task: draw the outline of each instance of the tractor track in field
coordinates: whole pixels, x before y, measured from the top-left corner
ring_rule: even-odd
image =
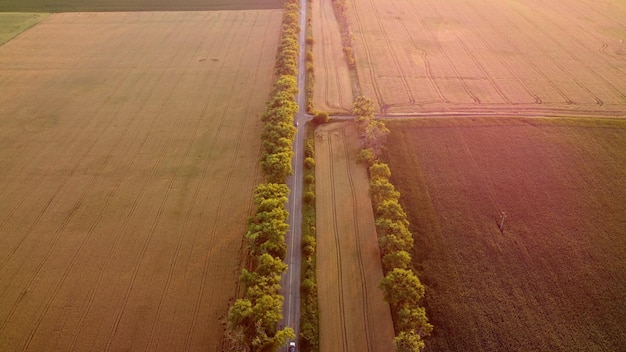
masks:
[[[163,305],[169,289],[177,262],[178,256],[183,243],[184,235],[187,231],[194,205],[196,204],[198,194],[205,177],[208,164],[208,157],[203,168],[205,170],[195,189],[190,202],[186,216],[181,229],[178,235],[178,239],[167,274],[166,282],[160,296],[150,332],[146,345],[145,351],[149,351],[153,343],[156,331],[157,322],[159,322]],[[191,151],[200,127],[202,119],[199,118],[187,145],[186,150],[181,159],[181,163],[187,159]],[[208,103],[211,99],[206,99],[204,104],[201,116],[206,112]],[[199,40],[195,52],[196,54],[204,42]],[[213,92],[217,80],[213,80],[212,86],[209,91]],[[218,134],[221,129],[223,118],[217,128]],[[156,349],[155,345],[152,350]],[[174,180],[177,179],[175,175]]]
[[[9,252],[8,256],[0,261],[0,270],[4,267],[24,241],[28,238],[28,236],[41,220],[41,216],[46,212],[51,203],[60,192],[56,191],[50,196],[49,200],[44,207],[40,210],[29,228],[13,247]],[[19,158],[22,162],[19,172],[15,172],[16,176],[9,182],[5,183],[0,191],[0,197],[8,189],[21,179],[20,175],[23,175],[24,171],[28,165],[39,164],[39,162],[30,160],[26,158]],[[9,214],[0,225],[0,231],[5,227],[8,222],[15,214],[28,197],[23,193]],[[51,165],[39,178],[35,185],[29,188],[32,194],[53,172],[55,166]],[[125,80],[120,80],[115,89],[111,91],[105,99],[105,102],[109,102],[120,88],[131,79],[127,77]],[[75,141],[81,133],[82,128],[77,128],[70,134],[68,134],[58,139]],[[61,155],[66,155],[74,147],[74,143],[67,143],[67,147],[62,151]],[[55,105],[62,106],[68,103],[72,99],[69,95],[63,102],[54,101]],[[96,115],[89,115],[92,117],[83,124],[86,126],[96,121]],[[50,102],[40,111],[46,111],[53,104]],[[39,159],[45,160],[49,158],[48,153]],[[59,189],[63,189],[61,184]],[[131,83],[136,85],[136,82]],[[55,111],[59,109],[58,106]]]
[[[393,63],[401,81],[404,89],[409,99],[409,103],[413,104],[415,103],[415,99],[412,91],[410,85],[403,74],[403,71],[399,63],[399,61],[392,46],[386,31],[380,19],[380,17],[373,1],[369,0],[369,3],[373,10],[374,15],[376,22],[384,40],[387,47]],[[383,106],[387,106],[383,101]]]
[[[160,218],[164,211],[165,204],[169,198],[176,177],[174,176],[168,183],[165,193],[159,205],[147,235],[140,250],[137,261],[132,273],[131,278],[123,298],[121,307],[117,312],[114,324],[112,328],[104,351],[109,351],[112,346],[114,337],[116,336],[118,329],[127,307],[130,296],[134,286],[146,252],[154,234]],[[144,191],[148,185],[150,180],[154,178],[160,165],[172,143],[174,129],[171,129],[162,152],[153,167],[148,181],[144,185]],[[179,75],[176,82],[170,86],[172,87],[178,86],[181,76]],[[162,101],[165,103],[170,98],[173,88],[169,93],[167,98]],[[176,175],[182,164],[182,160],[176,168]],[[180,120],[176,122],[180,123]],[[161,105],[162,108],[164,104]]]
[[[415,42],[411,36],[405,21],[399,21],[401,25],[405,35],[412,47],[420,51],[423,62],[424,62],[425,70],[429,82],[437,94],[441,103],[447,104],[449,101],[442,92],[439,86],[436,84],[428,58],[428,52],[425,50],[420,48]],[[415,4],[411,3],[413,6],[415,9]],[[405,106],[410,106],[413,104],[408,104]],[[420,102],[423,104],[426,102]]]
[[[457,76],[465,92],[474,102],[474,104],[481,104],[481,100],[471,92],[465,81],[460,73],[458,69],[444,49],[440,42],[432,31],[427,25],[424,19],[420,14],[419,11],[415,11],[415,13],[419,19],[419,21],[426,30],[431,38],[432,41],[439,50],[449,67],[451,67],[456,78]],[[434,6],[430,6],[432,11],[441,19],[443,18],[439,12]],[[427,3],[430,5],[430,3],[426,2]],[[415,4],[412,5],[415,7]]]
[[[343,291],[343,270],[341,252],[341,245],[339,239],[339,235],[340,233],[336,219],[338,218],[337,209],[337,202],[335,197],[336,193],[336,188],[334,174],[333,156],[332,137],[332,133],[328,132],[326,135],[328,142],[329,171],[328,172],[330,180],[330,189],[332,197],[333,231],[334,229],[333,239],[335,244],[336,252],[337,268],[338,288],[339,312],[341,327],[341,335],[340,333],[341,341],[342,351],[348,351],[347,322],[346,324],[345,301]]]
[[[512,102],[502,91],[500,87],[488,73],[483,65],[472,53],[467,47],[463,40],[459,37],[457,33],[453,33],[456,40],[463,49],[467,55],[467,56],[471,58],[472,62],[479,68],[481,72],[484,76],[489,82],[495,90],[500,98],[507,104],[512,105],[517,105],[517,103]]]
[[[27,292],[42,268],[51,255],[57,244],[61,234],[67,226],[77,210],[81,206],[90,190],[88,186],[72,207],[72,212],[67,215],[60,228],[56,232],[51,244],[43,258],[29,278],[22,292]],[[60,193],[67,185],[71,177],[66,177],[62,183],[58,185],[53,193],[35,218],[25,235],[12,250],[11,253],[14,253],[37,225],[41,219],[43,215]],[[65,271],[60,281],[55,288],[54,293],[46,302],[44,311],[39,316],[36,325],[40,324],[46,312],[72,267],[73,267],[80,251],[90,233],[88,233],[87,237],[82,240],[79,249],[73,257],[71,263]],[[100,140],[96,137],[87,149],[86,147],[81,156],[75,163],[70,175],[75,174],[81,164]],[[0,334],[4,331],[6,325],[15,312],[21,300],[17,300],[11,307],[7,316],[0,328]],[[117,143],[108,154],[100,170],[103,170],[108,164],[113,152],[117,146]],[[24,347],[25,350],[33,337],[37,329],[33,329]],[[51,173],[49,168],[45,174],[40,178],[39,185]],[[93,185],[97,179],[95,175],[90,182],[89,186]],[[10,254],[2,264],[0,268],[4,266],[10,259]],[[110,126],[114,120],[109,120],[106,126]],[[118,86],[119,87],[127,80],[122,80]],[[101,218],[102,212],[101,212],[95,223]],[[107,99],[111,99],[112,93]],[[111,199],[108,197],[107,202]],[[95,114],[92,119],[95,119]],[[90,230],[93,230],[93,225]],[[119,181],[121,182],[121,176]]]
[[[485,17],[480,11],[470,4],[467,5],[471,7],[475,15],[481,19],[491,30],[495,34],[498,36],[517,52],[519,56],[523,60],[540,76],[562,97],[567,105],[572,105],[574,102],[552,81],[548,77],[528,56],[524,54],[522,50],[505,35],[499,32]],[[485,10],[489,10],[487,7]]]
[[[83,325],[84,320],[90,311],[96,295],[99,291],[104,274],[109,267],[111,263],[113,256],[117,249],[118,243],[125,231],[118,231],[114,238],[112,245],[106,256],[102,267],[99,272],[93,289],[90,294],[86,305],[80,317],[78,324],[78,328],[72,340],[70,351],[74,350]],[[148,130],[129,162],[120,173],[120,176],[114,186],[114,190],[119,189],[127,172],[136,161],[141,152],[144,147],[158,120],[154,119],[151,123]],[[123,229],[127,228],[128,223],[136,211],[138,202],[144,195],[150,179],[144,183],[140,191],[134,199],[130,210],[126,216],[121,227]],[[163,72],[158,78],[157,83],[153,84],[148,96],[152,95],[159,82],[163,79]],[[145,104],[141,107],[140,111],[146,108]],[[115,191],[110,193],[115,195]],[[103,210],[107,208],[105,206]]]
[[[510,64],[505,60],[502,59],[500,55],[498,55],[493,47],[474,27],[475,26],[470,26],[465,12],[462,12],[465,23],[468,30],[474,33],[475,37],[479,39],[483,43],[484,47],[488,49],[490,54],[500,62],[515,79],[526,92],[530,96],[535,100],[535,104],[542,104],[542,101],[540,97],[533,93],[530,89],[521,78],[517,72],[511,68]],[[465,44],[462,44],[466,50],[468,50]],[[493,82],[494,86],[498,87],[497,83]],[[514,106],[516,103],[511,102]],[[491,76],[487,74],[487,78]],[[498,88],[500,92],[502,88]],[[485,70],[484,66],[481,67]]]
[[[326,106],[333,109],[342,110],[344,109],[344,99],[341,87],[340,75],[335,71],[334,78],[335,85],[337,92],[338,102],[338,106],[329,100],[328,94],[325,94],[324,99]],[[323,52],[323,64],[324,72],[329,72],[329,62],[332,62],[332,47],[329,42],[328,45],[321,45]],[[327,10],[333,11],[332,5],[326,6],[319,4],[320,8],[320,13],[322,18],[322,22],[328,23],[332,23],[332,21],[336,21],[334,13],[329,14]],[[331,39],[330,42],[332,42],[332,37],[329,33],[329,26],[322,26],[322,39]],[[331,81],[326,74],[327,79],[325,79],[326,92],[330,92]],[[334,17],[331,19],[327,19],[330,14]]]
[[[597,105],[601,106],[605,103],[588,88],[577,79],[575,75],[574,75],[549,53],[538,43],[534,36],[530,36],[523,32],[529,43],[543,54],[543,57],[547,58],[567,76],[580,88],[586,92],[590,96],[594,99]],[[517,15],[524,19],[526,23],[530,24],[538,30],[538,32],[545,35],[564,51],[574,60],[582,63],[579,59],[578,59],[567,49],[552,37],[540,28],[538,28],[536,24],[521,13],[517,13]],[[603,81],[615,90],[615,88],[607,82],[604,78],[599,76],[589,67],[583,63],[596,77]],[[498,17],[507,18],[511,19],[512,18],[503,12],[497,12],[499,15]],[[588,105],[586,104],[579,104],[575,102],[571,102],[576,105]],[[490,7],[491,12],[496,12],[494,8]]]
[[[206,288],[207,278],[207,274],[209,271],[208,265],[215,246],[210,246],[205,259],[205,267],[202,278],[200,289],[196,301],[192,323],[185,340],[184,351],[188,351],[191,346],[193,338],[193,332],[196,327],[200,310],[200,305]],[[224,210],[224,201],[230,187],[232,176],[236,163],[239,150],[242,144],[245,128],[245,123],[242,123],[241,128],[238,132],[236,141],[237,140],[228,170],[228,174],[220,195],[217,208],[216,218],[220,218]],[[214,243],[218,230],[218,225],[215,221],[209,233],[210,243]],[[231,100],[223,111],[220,123],[220,130],[229,115],[228,113],[231,107]],[[258,73],[260,68],[260,60],[257,63],[252,81],[255,82],[258,77]],[[249,114],[250,99],[247,99],[244,110],[248,116]],[[211,164],[207,161],[205,171],[203,174],[202,179],[206,178],[206,172]],[[239,69],[233,81],[236,81],[241,71]],[[264,44],[267,37],[268,36],[263,36]],[[248,47],[249,40],[244,47]],[[241,54],[240,58],[246,56]],[[236,89],[233,85],[231,89]],[[210,149],[215,150],[212,146]],[[255,16],[255,24],[257,19]]]
[[[132,272],[131,277],[123,297],[121,306],[115,315],[114,323],[109,334],[104,351],[107,351],[111,349],[125,311],[142,263],[149,245],[151,242],[160,218],[164,211],[164,208],[172,189],[178,173],[182,164],[182,158],[176,168],[174,175],[168,183],[165,192],[150,226],[148,233],[141,247],[136,264]],[[126,219],[127,222],[135,212],[137,206],[138,200],[142,198],[151,180],[155,177],[160,165],[172,143],[175,129],[170,129],[165,143],[163,149],[153,166],[150,174],[134,204]],[[182,74],[178,74],[175,78],[175,82],[169,85],[170,88],[156,111],[156,116],[163,115],[159,113],[170,99],[182,78]],[[138,150],[139,153],[144,145],[151,133],[147,133],[143,141],[142,145]],[[172,30],[169,35],[172,35],[180,29],[182,23],[178,23],[177,30]],[[170,57],[170,64],[175,57],[175,56]],[[179,118],[175,124],[181,123]],[[154,126],[154,121],[151,126]]]
[[[25,352],[29,347],[30,343],[49,309],[60,290],[63,284],[74,267],[83,249],[86,242],[90,239],[94,232],[96,227],[102,220],[104,212],[108,207],[115,193],[116,192],[109,192],[104,204],[91,226],[89,228],[86,235],[82,238],[78,247],[56,286],[53,292],[49,297],[41,313],[40,313],[36,323],[29,336],[23,349]],[[124,132],[110,150],[100,168],[98,172],[95,173],[90,182],[76,204],[74,204],[73,209],[79,209],[94,185],[98,179],[97,175],[101,174],[102,172],[109,164],[115,151],[119,149],[119,143],[124,137],[128,130],[124,130]],[[61,227],[58,231],[59,236],[63,232],[76,212],[74,210],[66,219]],[[114,190],[117,190],[124,178],[125,172],[119,174]],[[112,118],[104,128],[106,130],[114,121]],[[130,163],[125,167],[125,171],[129,170]],[[94,141],[94,146],[98,141],[97,137]],[[45,262],[49,256],[50,252],[43,261]],[[78,161],[77,165],[81,164]]]
[[[367,351],[372,352],[373,348],[371,340],[371,336],[369,324],[368,301],[367,279],[365,273],[362,250],[360,233],[359,228],[359,220],[358,211],[352,211],[353,216],[352,220],[355,233],[357,256],[359,268],[361,290],[363,294],[362,310],[364,319],[365,337],[366,341]],[[357,205],[358,203],[354,185],[353,177],[350,165],[346,165],[346,170],[351,192],[353,205],[352,209],[357,209]],[[350,155],[346,146],[345,127],[340,130],[341,134],[341,140],[344,147],[346,162],[350,163]]]
[[[595,77],[601,81],[615,93],[623,99],[626,99],[626,94],[616,87],[604,77],[596,72],[594,68],[583,60],[573,54],[571,50],[566,47],[546,30],[541,28],[534,22],[525,16],[521,15],[524,19],[539,31],[543,33],[546,37],[550,38],[554,45],[560,47],[563,51],[567,53],[570,58],[583,66],[587,71],[592,73]],[[594,97],[598,105],[604,105],[603,101],[587,88],[575,79],[574,76],[559,63],[559,67],[568,72],[578,85]],[[623,72],[616,66],[609,61],[603,58],[604,64],[612,68],[614,74],[625,76]],[[552,25],[559,29],[559,33],[568,33],[572,30],[577,31],[579,26],[570,26],[567,30],[553,22]],[[578,45],[584,48],[588,48],[577,38],[580,36],[570,36],[571,39]],[[608,44],[602,43],[600,50],[602,53],[608,46]],[[558,64],[558,60],[552,60]],[[547,53],[542,48],[542,52]]]
[[[276,9],[211,17],[206,14],[59,14],[56,21],[30,31],[34,35],[19,42],[25,49],[3,58],[1,76],[27,83],[8,88],[15,103],[0,108],[0,112],[17,111],[17,119],[4,115],[4,159],[8,161],[0,192],[6,199],[0,219],[0,231],[4,232],[0,262],[0,299],[5,306],[0,322],[0,336],[8,349],[18,351],[47,349],[54,350],[193,350],[208,346],[217,351],[224,335],[220,323],[229,301],[238,288],[235,269],[241,265],[244,248],[236,234],[253,208],[253,197],[242,194],[262,178],[258,162],[248,163],[261,149],[251,138],[260,122],[254,118],[264,106],[258,91],[269,91],[273,76],[268,64],[274,61],[276,45],[273,40],[280,27],[281,12]],[[17,62],[13,57],[46,44],[46,31],[55,33],[52,39],[66,43],[68,34],[73,39],[65,51],[52,44],[41,58]],[[31,92],[47,93],[38,105]],[[20,99],[32,103],[19,110]],[[14,151],[25,157],[10,159]]]
[[[369,74],[371,78],[371,83],[373,88],[376,95],[376,99],[382,106],[384,103],[381,90],[377,82],[375,71],[373,65],[374,61],[368,43],[365,38],[364,29],[361,19],[358,12],[356,4],[354,2],[350,2],[352,5],[352,10],[354,14],[354,18],[359,29],[359,35],[363,44],[364,51],[366,56],[369,63],[368,68]],[[381,111],[383,108],[381,105]]]

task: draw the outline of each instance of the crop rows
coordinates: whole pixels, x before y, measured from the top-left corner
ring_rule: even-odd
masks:
[[[236,269],[240,266],[241,234],[253,206],[249,191],[261,173],[255,161],[261,143],[246,143],[261,127],[249,117],[262,111],[264,97],[257,94],[270,88],[275,38],[280,21],[280,11],[190,13],[56,14],[0,48],[2,87],[0,110],[5,167],[0,175],[4,181],[0,191],[3,202],[0,224],[0,350],[103,350],[131,349],[191,351],[220,348],[223,332],[219,319],[236,290]],[[220,290],[215,289],[214,282],[221,282]],[[265,31],[251,33],[261,26]]]
[[[375,97],[382,113],[408,113],[446,110],[457,111],[513,110],[518,111],[573,111],[610,115],[622,113],[626,97],[626,72],[619,54],[622,39],[589,26],[587,31],[578,30],[582,26],[573,19],[565,20],[559,13],[566,11],[578,15],[590,6],[577,2],[575,7],[569,8],[564,1],[515,5],[504,3],[491,4],[481,0],[467,0],[453,3],[428,0],[423,2],[401,1],[391,3],[374,0],[354,0],[348,10],[356,40],[357,67],[363,94]],[[590,21],[607,26],[616,33],[623,30],[623,25],[605,12],[589,10]],[[624,11],[623,5],[613,4],[618,11]],[[530,11],[537,12],[536,16],[526,16]]]

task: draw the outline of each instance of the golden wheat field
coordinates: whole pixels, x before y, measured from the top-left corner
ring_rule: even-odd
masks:
[[[0,47],[0,200],[0,351],[222,351],[223,319],[230,300],[236,296],[243,240],[254,186],[258,183],[259,118],[271,86],[282,10],[248,10],[240,11],[190,12],[65,13],[52,15]]]
[[[626,109],[626,26],[626,2],[615,0],[598,2],[582,1],[513,1],[464,0],[460,1],[350,0],[347,4],[351,28],[354,35],[357,70],[363,95],[375,98],[382,114],[402,114],[444,112],[503,112],[532,114],[541,112],[546,114],[623,115]]]
[[[372,207],[368,192],[369,182],[366,167],[356,162],[359,145],[356,127],[351,123],[334,123],[317,129],[315,133],[316,184],[317,244],[317,267],[320,327],[320,351],[392,351],[394,334],[389,305],[383,299],[383,293],[377,286],[383,276]]]

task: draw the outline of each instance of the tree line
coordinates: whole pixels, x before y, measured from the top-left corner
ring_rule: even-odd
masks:
[[[257,186],[254,193],[255,214],[249,219],[246,236],[246,264],[239,278],[243,294],[229,308],[226,324],[226,335],[233,350],[263,352],[275,351],[295,336],[292,328],[278,328],[279,322],[283,319],[282,310],[284,298],[281,294],[281,277],[288,267],[284,262],[287,248],[285,238],[288,231],[286,203],[289,190],[285,183],[287,176],[292,174],[293,143],[296,133],[294,125],[294,116],[298,109],[296,100],[297,88],[297,68],[299,20],[299,5],[297,0],[287,0],[284,9],[281,31],[281,37],[276,59],[275,74],[276,78],[263,114],[260,118],[264,124],[261,135],[260,165],[266,182]]]
[[[370,177],[370,193],[375,216],[375,222],[385,276],[378,286],[383,290],[384,298],[390,305],[396,336],[394,340],[396,351],[422,351],[425,346],[423,338],[432,332],[433,327],[428,321],[424,307],[419,307],[419,301],[424,295],[424,287],[411,268],[411,253],[413,246],[413,236],[409,229],[409,223],[407,216],[399,202],[400,194],[390,181],[391,173],[389,166],[380,161],[380,155],[390,132],[381,120],[374,119],[375,106],[373,100],[360,96],[355,100],[353,111],[358,130],[364,145],[359,155],[359,161],[367,163]]]
[[[315,170],[314,147],[314,139],[311,133],[305,142],[304,151],[305,161],[304,176],[305,192],[303,193],[302,262],[301,303],[300,332],[299,340],[300,344],[299,351],[319,351],[319,320],[317,288],[316,277],[316,259],[315,196]]]

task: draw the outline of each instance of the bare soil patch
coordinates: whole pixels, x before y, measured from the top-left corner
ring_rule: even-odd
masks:
[[[402,114],[447,111],[509,111],[522,112],[549,111],[565,114],[569,111],[586,114],[609,115],[624,115],[626,108],[626,29],[622,19],[626,17],[626,3],[616,0],[611,0],[600,3],[583,1],[504,1],[468,0],[445,2],[433,0],[411,1],[349,0],[348,12],[356,42],[355,47],[357,70],[363,94],[376,99],[383,113]]]
[[[316,188],[317,275],[320,330],[320,351],[393,351],[394,332],[389,306],[383,299],[382,292],[377,286],[383,276],[371,202],[369,195],[369,181],[366,168],[356,163],[356,156],[359,146],[355,128],[352,123],[335,123],[319,127],[315,132]]]
[[[315,42],[313,46],[313,52],[315,67],[315,80],[313,104],[316,109],[331,112],[347,113],[351,111],[354,98],[349,70],[343,50],[339,26],[334,13],[332,1],[312,1],[312,17],[313,35]]]
[[[425,300],[428,316],[434,327],[433,335],[426,340],[427,351],[618,351],[626,345],[623,327],[626,316],[626,209],[623,204],[626,197],[626,122],[618,120],[564,120],[491,118],[477,119],[393,121],[386,123],[393,133],[385,157],[392,170],[392,181],[402,195],[401,201],[409,216],[415,238],[414,260],[421,280],[427,287]],[[498,229],[502,210],[506,213],[503,234]]]
[[[0,351],[132,350],[153,351],[221,351],[223,332],[221,321],[236,290],[247,218],[251,212],[251,192],[260,179],[258,165],[260,117],[272,82],[273,68],[282,10],[201,12],[67,13],[53,15],[0,48],[0,200]]]

